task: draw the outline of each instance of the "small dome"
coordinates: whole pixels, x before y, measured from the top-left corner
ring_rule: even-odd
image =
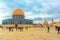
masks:
[[[13,12],[13,16],[24,16],[24,12],[22,11],[23,10],[17,9]]]

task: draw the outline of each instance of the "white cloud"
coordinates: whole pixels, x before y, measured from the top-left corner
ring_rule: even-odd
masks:
[[[36,15],[34,14],[30,11],[29,12],[25,12],[25,18],[30,19],[39,18],[37,17],[44,18],[52,17],[53,16],[46,13],[41,13]]]
[[[30,0],[24,0],[28,3],[31,3]]]
[[[54,22],[59,22],[60,20],[60,19],[54,19]]]
[[[40,8],[38,6],[34,6],[33,9],[36,11],[40,11]]]
[[[30,19],[32,19],[38,17],[37,15],[33,14],[33,12],[29,11],[30,12],[25,12],[25,18]]]
[[[8,12],[6,13],[4,13],[2,9],[0,11],[0,24],[1,24],[3,19],[7,19],[5,18],[8,14]]]
[[[48,18],[49,16],[49,15],[45,13],[41,13],[40,16],[42,18]]]
[[[6,5],[2,2],[0,0],[0,24],[1,24],[3,19],[6,19],[2,17],[6,16],[6,15],[3,11],[4,8],[6,8]]]
[[[33,0],[25,0],[26,3],[31,4],[35,1]]]
[[[5,8],[7,6],[2,2],[0,2],[0,8]]]
[[[3,19],[6,19],[2,17],[6,15],[4,13],[0,11],[0,25]]]
[[[38,20],[34,20],[33,23],[42,23],[42,21]]]

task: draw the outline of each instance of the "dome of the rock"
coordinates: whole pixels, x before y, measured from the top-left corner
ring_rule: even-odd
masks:
[[[19,9],[15,9],[17,10],[14,10],[12,14],[12,18],[10,19],[6,19],[2,21],[2,22],[3,25],[8,24],[6,25],[10,24],[14,24],[12,25],[17,24],[33,24],[33,20],[27,19],[25,19],[25,16],[23,11]]]

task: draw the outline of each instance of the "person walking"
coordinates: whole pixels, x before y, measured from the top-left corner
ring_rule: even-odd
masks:
[[[47,26],[47,30],[49,31],[47,31],[49,34],[50,30],[50,26]]]
[[[60,28],[59,25],[57,29],[59,35],[60,32]]]
[[[18,25],[16,23],[15,25],[16,31],[18,29]]]

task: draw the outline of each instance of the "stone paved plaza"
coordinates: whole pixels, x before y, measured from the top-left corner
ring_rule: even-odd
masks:
[[[45,27],[41,28],[37,27],[39,28],[29,28],[28,30],[24,29],[22,30],[24,31],[18,31],[20,30],[16,31],[15,28],[13,32],[11,30],[10,32],[6,29],[2,29],[4,30],[0,29],[0,40],[60,40],[60,34],[58,34],[54,27],[51,27],[50,29],[50,33],[47,32],[47,28]]]

